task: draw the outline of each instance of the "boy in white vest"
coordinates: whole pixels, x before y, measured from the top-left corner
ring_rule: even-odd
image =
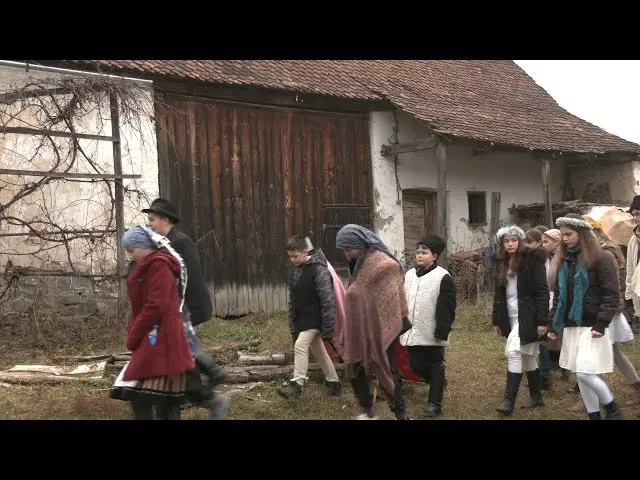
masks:
[[[409,312],[408,318],[413,327],[400,337],[401,344],[408,346],[409,364],[413,372],[430,385],[427,406],[424,412],[425,417],[432,418],[441,415],[443,395],[446,382],[445,375],[445,348],[449,342],[449,335],[455,318],[456,302],[456,288],[448,271],[437,265],[438,256],[444,251],[446,245],[443,239],[435,235],[428,235],[416,245],[416,267],[409,270],[405,276],[405,290]]]

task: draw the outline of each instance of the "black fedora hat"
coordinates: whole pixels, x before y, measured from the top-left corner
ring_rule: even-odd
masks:
[[[167,217],[172,220],[176,224],[180,222],[180,218],[177,212],[176,208],[172,203],[165,199],[161,198],[156,198],[152,203],[149,208],[141,210],[144,213],[150,213],[152,212]]]

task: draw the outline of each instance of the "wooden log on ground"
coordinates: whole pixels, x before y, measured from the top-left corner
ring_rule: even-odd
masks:
[[[99,361],[108,360],[112,358],[112,354],[103,354],[105,355],[82,356],[55,356],[51,358],[56,361],[74,362],[78,363]]]
[[[238,362],[242,365],[285,365],[293,362],[293,355],[290,353],[278,353],[270,355],[248,355],[238,352]]]
[[[45,375],[33,375],[22,373],[1,372],[0,375],[0,382],[10,384],[35,385],[48,385],[79,384],[101,386],[105,386],[105,380],[101,378],[73,377],[67,376]]]
[[[241,366],[224,368],[228,375],[228,379],[223,383],[227,384],[237,384],[255,382],[265,382],[288,377],[293,373],[293,365],[256,365],[254,366]],[[116,362],[113,364],[107,364],[105,370],[105,376],[117,376],[124,367],[127,362]],[[313,363],[309,365],[309,371],[317,371],[321,370],[318,363]],[[344,364],[335,363],[335,369],[339,372],[344,370]]]
[[[229,351],[247,350],[260,344],[261,340],[254,340],[247,342],[231,342],[225,345],[215,346],[207,350],[212,354],[228,352]]]
[[[223,383],[228,384],[233,384],[255,382],[266,382],[290,376],[293,372],[293,365],[278,366],[274,365],[259,365],[261,366],[238,367],[230,367],[224,370],[228,373],[228,379]],[[309,371],[316,371],[321,370],[319,364],[315,363],[309,365]],[[338,372],[344,370],[344,364],[333,364]]]
[[[110,363],[118,362],[119,361],[123,361],[125,362],[131,360],[131,354],[113,354],[110,359],[111,361]]]

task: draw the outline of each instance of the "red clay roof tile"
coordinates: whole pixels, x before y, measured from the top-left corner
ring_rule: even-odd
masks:
[[[290,60],[283,61],[265,60],[72,60],[76,68],[99,67],[102,71],[116,70],[133,74],[151,74],[183,79],[192,79],[215,84],[235,84],[293,91],[300,93],[318,93],[341,98],[371,100],[387,100],[418,119],[430,125],[435,132],[461,137],[538,150],[553,150],[594,153],[621,152],[640,153],[640,145],[622,139],[567,112],[539,85],[512,61],[450,60],[371,60],[360,61]]]

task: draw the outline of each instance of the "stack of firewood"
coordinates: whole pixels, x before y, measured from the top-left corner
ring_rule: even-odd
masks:
[[[475,299],[478,295],[479,275],[482,275],[483,269],[481,268],[482,262],[482,250],[462,252],[454,252],[448,258],[448,268],[457,290],[457,297],[459,300],[468,299]]]
[[[288,377],[293,373],[293,351],[282,353],[259,355],[254,354],[251,350],[255,350],[260,342],[256,340],[249,342],[237,342],[209,349],[207,352],[215,356],[235,350],[233,366],[224,366],[228,377],[224,384],[235,384],[270,381]],[[115,378],[130,359],[130,354],[126,355],[112,355],[105,370],[105,376],[111,376]],[[318,364],[309,364],[309,371],[317,371],[321,369]],[[336,370],[343,371],[343,365],[336,364]]]

